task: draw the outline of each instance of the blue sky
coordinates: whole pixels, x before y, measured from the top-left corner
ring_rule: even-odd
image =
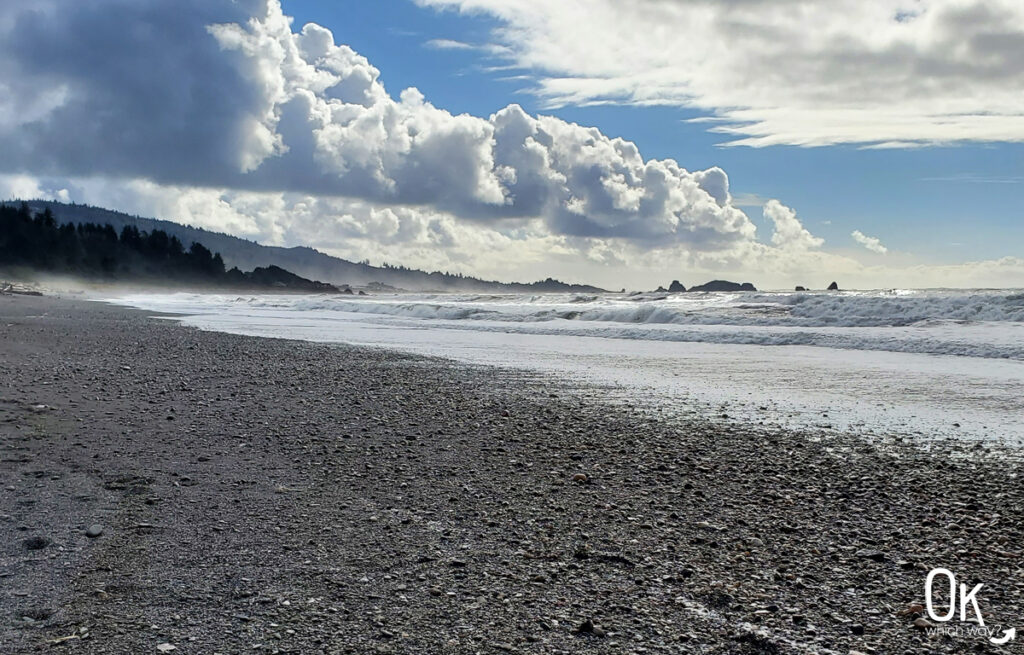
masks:
[[[511,103],[518,103],[531,113],[551,114],[635,142],[646,157],[672,158],[691,170],[720,166],[728,172],[734,195],[751,194],[764,198],[779,198],[798,211],[805,225],[835,247],[855,247],[849,236],[852,228],[879,237],[888,247],[942,263],[1020,255],[1024,249],[1024,144],[995,143],[870,150],[855,146],[801,147],[722,147],[723,135],[710,133],[707,124],[686,122],[701,112],[673,107],[606,106],[543,108],[526,80],[513,78],[533,73],[524,69],[488,70],[503,63],[477,50],[433,49],[425,45],[432,39],[447,39],[474,44],[488,43],[499,22],[488,16],[419,7],[409,0],[348,1],[344,0],[285,0],[284,9],[295,18],[295,28],[313,21],[333,30],[337,42],[349,44],[382,71],[382,80],[392,95],[409,86],[418,87],[431,102],[452,112],[486,116]],[[744,207],[755,222],[764,223],[756,207]]]

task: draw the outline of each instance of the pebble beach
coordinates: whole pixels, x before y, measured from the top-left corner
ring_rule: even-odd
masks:
[[[552,377],[372,349],[205,332],[132,309],[63,298],[1,295],[0,314],[0,652],[7,653],[808,653],[1024,653],[1018,640],[997,646],[978,634],[938,634],[922,606],[927,572],[941,566],[973,588],[993,634],[1024,625],[1024,493],[1017,454],[967,442],[869,442],[855,435],[774,430],[741,422],[658,416]]]

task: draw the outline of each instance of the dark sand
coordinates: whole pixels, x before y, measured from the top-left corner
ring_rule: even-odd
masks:
[[[909,447],[882,451],[851,437],[827,437],[665,419],[583,398],[553,381],[373,350],[206,333],[121,308],[50,298],[0,297],[0,652],[159,653],[173,644],[176,653],[844,653],[1022,652],[1021,639],[999,649],[980,637],[931,638],[900,611],[923,598],[924,575],[935,565],[950,568],[969,584],[985,583],[979,599],[990,626],[1024,627],[1023,494],[1017,459],[963,457],[944,446],[927,453]],[[94,523],[104,527],[95,539],[84,533]]]

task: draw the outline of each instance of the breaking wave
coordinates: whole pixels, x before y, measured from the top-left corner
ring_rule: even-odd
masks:
[[[182,294],[165,297],[158,309],[181,313],[202,313],[219,301],[229,313],[237,311],[301,314],[323,320],[360,320],[375,323],[479,331],[597,337],[621,339],[731,344],[807,346],[1024,360],[1024,292],[1003,290],[947,291],[892,290],[868,292],[722,293],[563,295],[509,295],[393,294],[354,298],[350,296],[261,296],[223,297],[211,302],[211,297]]]
[[[297,309],[377,314],[426,319],[457,320],[473,319],[515,322],[571,320],[642,324],[831,327],[902,327],[936,321],[1024,323],[1024,293],[969,292],[885,292],[829,294],[803,293],[682,294],[667,296],[531,296],[389,296],[355,300],[318,297],[287,304]],[[259,305],[273,304],[280,301],[251,298],[248,302]]]

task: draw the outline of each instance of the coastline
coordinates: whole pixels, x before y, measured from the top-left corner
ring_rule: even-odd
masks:
[[[909,652],[1021,652],[1016,641],[999,648],[976,636],[948,640],[928,635],[900,612],[923,599],[926,573],[941,566],[985,586],[978,598],[994,625],[1010,626],[1024,614],[1024,577],[1019,576],[1024,530],[1024,492],[1017,479],[1021,462],[952,456],[942,444],[890,453],[843,434],[817,441],[799,433],[689,419],[659,419],[646,412],[581,398],[554,378],[514,378],[503,372],[373,349],[207,333],[121,307],[51,298],[0,296],[3,349],[0,390],[2,585],[0,589],[0,651],[29,652],[71,635],[54,647],[75,652],[153,652],[168,643],[178,652],[423,653],[519,652],[870,653]],[[104,526],[99,538],[84,536],[94,523]]]

